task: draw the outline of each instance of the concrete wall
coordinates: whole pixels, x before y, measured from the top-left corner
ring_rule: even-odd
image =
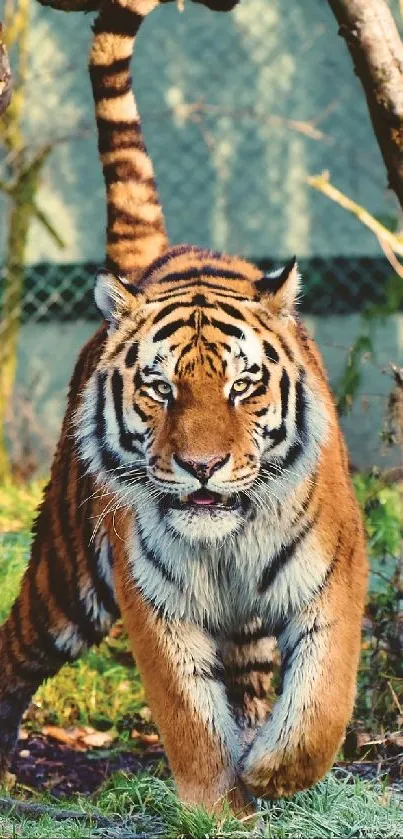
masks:
[[[12,420],[14,450],[20,457],[23,446],[27,444],[26,450],[33,449],[34,456],[40,461],[43,470],[47,469],[50,457],[57,440],[66,402],[67,387],[79,349],[94,331],[94,324],[82,321],[74,324],[27,324],[22,329],[18,362],[17,393]],[[365,469],[375,464],[383,466],[393,462],[391,456],[382,452],[379,436],[383,415],[385,396],[390,390],[390,379],[381,372],[391,360],[397,361],[403,359],[403,314],[389,318],[386,324],[378,327],[372,336],[375,348],[375,362],[369,360],[362,365],[363,380],[359,398],[355,402],[352,413],[342,421],[354,466]],[[343,316],[310,317],[306,320],[322,351],[332,385],[336,385],[345,365],[348,350],[361,329],[358,315]]]

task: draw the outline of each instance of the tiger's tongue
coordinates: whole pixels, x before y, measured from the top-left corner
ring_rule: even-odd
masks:
[[[210,492],[206,490],[197,490],[197,491],[189,495],[188,500],[191,503],[200,506],[209,506],[213,505],[217,503],[219,499],[215,494]]]

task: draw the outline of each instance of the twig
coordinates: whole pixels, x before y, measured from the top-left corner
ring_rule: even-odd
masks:
[[[17,815],[36,820],[41,818],[45,815],[49,815],[56,821],[64,821],[70,819],[81,821],[92,822],[100,827],[116,827],[116,822],[98,813],[87,813],[77,810],[58,809],[51,806],[17,800],[12,798],[0,797],[0,813],[9,816]]]
[[[403,241],[380,223],[375,217],[359,204],[351,199],[331,184],[328,171],[321,174],[308,177],[307,180],[308,184],[357,217],[359,221],[371,230],[377,238],[388,244],[394,253],[403,256]]]
[[[400,715],[402,714],[402,707],[400,703],[396,693],[393,687],[389,681],[388,680],[387,685],[392,695],[392,697],[395,703]]]
[[[123,819],[119,821],[107,817],[98,812],[88,813],[79,810],[59,809],[51,806],[17,800],[13,798],[0,797],[0,814],[8,817],[19,816],[29,819],[38,820],[47,815],[57,822],[72,820],[89,825],[93,825],[97,829],[104,829],[97,836],[103,839],[151,839],[151,836],[158,836],[158,831],[152,833],[139,833],[133,815],[125,823]]]
[[[334,142],[331,137],[316,127],[320,117],[316,120],[306,121],[290,119],[274,114],[264,114],[257,108],[252,107],[239,109],[240,108],[226,108],[221,105],[214,105],[200,101],[192,103],[180,103],[168,109],[173,115],[184,120],[191,119],[196,120],[203,115],[212,115],[227,116],[238,119],[243,118],[252,118],[259,121],[264,124],[283,125],[292,130],[301,133],[310,138],[318,141],[322,141],[330,143]],[[158,119],[162,115],[158,112]]]
[[[391,266],[399,277],[403,278],[403,265],[399,262],[390,246],[384,239],[377,235],[377,238],[380,246],[384,253],[386,258]]]

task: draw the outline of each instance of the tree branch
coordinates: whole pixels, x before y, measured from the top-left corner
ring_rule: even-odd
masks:
[[[352,58],[355,70],[363,86],[373,126],[388,174],[388,186],[395,192],[403,208],[403,46],[393,17],[386,0],[327,0],[339,24],[339,34],[344,38]]]
[[[367,210],[331,184],[328,172],[324,172],[319,175],[310,176],[306,179],[308,184],[354,215],[359,221],[372,231],[377,238],[387,244],[394,252],[403,257],[403,241],[401,237],[393,233],[383,225]]]

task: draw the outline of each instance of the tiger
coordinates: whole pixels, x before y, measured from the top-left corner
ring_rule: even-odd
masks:
[[[49,480],[34,528],[31,554],[18,597],[0,631],[0,769],[5,772],[24,711],[39,685],[104,637],[121,614],[154,718],[158,727],[180,800],[215,812],[229,806],[236,814],[253,807],[256,798],[289,796],[315,784],[331,768],[353,711],[360,646],[360,632],[367,582],[367,564],[363,524],[350,479],[347,453],[320,353],[296,312],[301,280],[295,259],[267,275],[246,259],[188,245],[170,245],[150,159],[141,132],[129,67],[137,33],[144,18],[159,4],[157,0],[104,0],[95,22],[89,65],[107,200],[107,244],[105,264],[95,279],[94,297],[103,322],[79,355],[69,388],[67,409]],[[272,705],[268,700],[276,655],[281,661],[281,683]]]

